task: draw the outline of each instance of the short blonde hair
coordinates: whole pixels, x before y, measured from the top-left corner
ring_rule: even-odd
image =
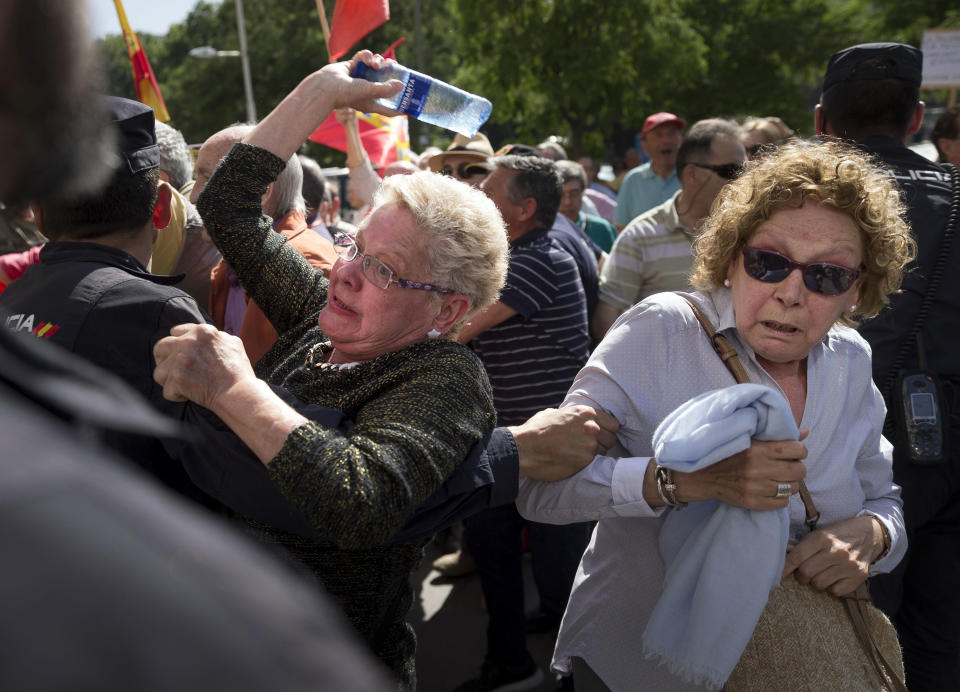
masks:
[[[450,177],[426,171],[385,178],[374,199],[374,207],[392,202],[411,213],[417,226],[426,236],[427,260],[430,282],[464,295],[470,299],[470,309],[451,331],[451,336],[472,316],[495,302],[506,280],[509,252],[506,229],[501,216],[494,203],[482,192]]]
[[[799,208],[808,199],[846,213],[860,231],[864,252],[860,291],[855,315],[866,318],[875,316],[887,302],[889,295],[899,290],[905,266],[915,257],[916,247],[904,217],[905,208],[895,181],[864,154],[845,144],[834,142],[808,143],[798,142],[784,145],[769,156],[751,162],[740,177],[726,186],[718,196],[695,246],[697,253],[690,282],[696,289],[709,290],[722,285],[731,264],[761,224],[782,208]],[[853,317],[844,315],[840,322],[854,326]]]

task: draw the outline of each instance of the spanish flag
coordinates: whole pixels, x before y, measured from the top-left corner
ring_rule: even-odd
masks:
[[[156,120],[167,122],[170,118],[148,59],[137,36],[132,30],[128,22],[121,0],[114,0],[115,5],[123,33],[128,55],[131,62],[138,99],[143,103],[153,108]]]

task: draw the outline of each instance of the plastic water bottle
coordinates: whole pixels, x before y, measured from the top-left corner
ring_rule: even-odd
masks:
[[[373,82],[384,82],[395,79],[402,81],[405,87],[395,96],[377,100],[380,104],[428,123],[442,127],[472,138],[491,115],[492,105],[489,100],[462,90],[451,85],[395,63],[390,63],[375,71],[362,63],[358,63],[351,75]]]

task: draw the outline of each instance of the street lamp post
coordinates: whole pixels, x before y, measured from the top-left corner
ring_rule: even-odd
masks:
[[[256,122],[256,110],[253,95],[252,83],[249,62],[242,0],[235,0],[240,50],[218,50],[210,46],[203,46],[191,49],[188,55],[198,58],[233,57],[241,57],[248,122]]]
[[[248,122],[256,122],[256,111],[253,96],[251,76],[248,54],[246,34],[242,0],[235,0],[236,4],[236,10],[242,67],[247,105]]]

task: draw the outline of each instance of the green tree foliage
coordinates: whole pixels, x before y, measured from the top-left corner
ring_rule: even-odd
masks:
[[[960,28],[960,8],[955,0],[883,0],[871,4],[868,19],[868,30],[877,35],[884,36],[883,40],[907,43],[919,47],[921,46],[923,32],[928,29],[943,28]]]
[[[800,133],[810,134],[818,84],[829,55],[842,47],[865,41],[900,40],[919,45],[924,28],[960,26],[960,13],[954,0],[710,0],[520,0],[394,0],[389,22],[355,45],[381,51],[402,36],[407,40],[396,52],[402,63],[490,98],[495,108],[486,129],[495,147],[511,140],[535,143],[550,133],[569,137],[569,154],[587,153],[606,157],[621,149],[651,111],[670,110],[690,121],[711,116],[779,115]],[[220,49],[238,49],[234,1],[225,0],[217,5],[200,1],[184,21],[173,26],[165,37],[141,36],[175,125],[192,142],[199,142],[218,129],[246,118],[240,60],[189,58],[189,49],[207,44]],[[264,116],[304,75],[328,62],[314,0],[245,0],[244,7],[257,113]],[[129,63],[119,35],[100,41],[110,92],[134,96]],[[415,148],[450,142],[449,132],[411,121],[411,139]],[[328,163],[343,161],[333,150],[317,147],[310,150]],[[334,1],[327,0],[327,13],[332,16]]]
[[[549,133],[571,136],[571,156],[582,150],[585,137],[594,145],[617,126],[628,127],[642,121],[654,103],[659,111],[671,108],[681,111],[674,98],[674,85],[699,81],[708,73],[707,44],[681,12],[677,2],[658,0],[598,3],[587,0],[540,0],[528,2],[456,0],[461,25],[477,28],[463,36],[464,52],[471,57],[460,73],[464,82],[490,98],[494,104],[492,123],[514,139],[534,143]]]
[[[470,52],[478,58],[465,73],[474,84],[494,97],[495,117],[513,123],[517,136],[533,140],[551,132],[569,136],[572,156],[582,151],[597,152],[597,143],[607,140],[615,127],[638,130],[647,114],[666,109],[691,121],[709,116],[778,115],[795,125],[809,119],[810,101],[827,56],[838,47],[855,42],[859,36],[855,3],[826,0],[795,0],[786,3],[773,0],[644,0],[634,3],[596,3],[589,0],[575,0],[516,3],[508,0],[480,3],[456,0],[463,24],[485,21],[493,28],[469,37]]]
[[[860,21],[861,13],[860,3],[825,0],[795,0],[786,3],[773,0],[716,0],[710,3],[699,3],[691,0],[685,4],[684,13],[708,48],[709,67],[701,79],[693,83],[677,83],[678,102],[687,106],[682,112],[691,120],[714,116],[732,117],[778,115],[798,131],[810,135],[812,127],[812,109],[828,57],[840,48],[860,42],[864,34]]]

